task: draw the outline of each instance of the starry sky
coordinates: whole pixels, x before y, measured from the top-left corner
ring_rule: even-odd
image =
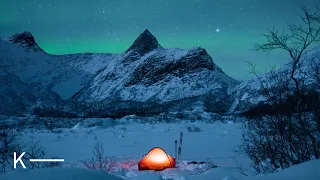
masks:
[[[224,70],[231,77],[241,80],[249,78],[248,74],[249,68],[246,62],[249,61],[256,65],[259,72],[264,72],[271,66],[279,66],[289,60],[284,52],[277,51],[267,54],[260,52],[251,51],[254,43],[263,43],[265,39],[262,35],[269,28],[283,28],[287,22],[292,23],[299,23],[297,16],[298,11],[297,4],[311,8],[317,5],[317,0],[0,0],[0,36],[10,36],[16,33],[27,31],[31,32],[40,46],[46,51],[53,54],[61,54],[87,52],[97,52],[120,53],[126,50],[145,28],[156,36],[160,44],[166,48],[190,48],[196,46],[204,47],[212,57],[214,62]]]

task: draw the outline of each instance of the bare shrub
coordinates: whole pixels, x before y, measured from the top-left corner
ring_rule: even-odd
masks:
[[[60,162],[54,164],[39,162],[32,162],[28,160],[31,159],[46,159],[46,154],[44,149],[40,142],[38,141],[31,140],[31,141],[27,143],[23,143],[19,138],[19,134],[11,130],[7,130],[3,131],[0,131],[0,173],[4,173],[11,169],[13,169],[14,165],[13,164],[13,153],[16,152],[18,156],[19,155],[23,153],[21,152],[26,152],[22,159],[27,168],[33,169],[36,168],[44,168],[57,166],[61,166],[63,164]]]
[[[45,157],[45,151],[43,147],[40,143],[39,141],[35,141],[32,139],[28,144],[26,148],[27,149],[26,154],[24,157],[26,159],[44,159]],[[25,161],[28,163],[25,163],[27,167],[31,169],[38,168],[42,168],[44,167],[44,163],[40,162],[33,162]]]
[[[104,152],[103,143],[99,141],[98,140],[92,152],[93,153],[93,157],[90,158],[82,161],[83,165],[87,168],[89,169],[102,171],[105,172],[110,172],[110,171],[114,166],[116,162],[116,158],[114,157],[108,157],[104,156]]]
[[[87,130],[85,132],[86,135],[89,135],[93,133],[93,130],[91,129]]]
[[[214,168],[216,168],[220,166],[216,164],[213,160],[208,158],[205,163],[206,164],[205,168],[206,166],[207,170]]]
[[[76,132],[76,130],[74,129],[70,129],[70,133],[75,134]]]
[[[196,126],[192,125],[194,126],[187,126],[188,133],[189,132],[201,132],[202,130],[200,127]]]
[[[234,155],[230,157],[234,162],[239,171],[239,173],[245,176],[248,176],[248,172],[251,168],[251,166],[247,167],[246,167],[236,159],[240,156],[239,155],[245,153],[238,150],[234,150]]]
[[[21,153],[22,152],[22,148],[19,142],[19,140],[14,131],[5,130],[1,130],[0,133],[0,173],[4,173],[13,168],[13,152]]]

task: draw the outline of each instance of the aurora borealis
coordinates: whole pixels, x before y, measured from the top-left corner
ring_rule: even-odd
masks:
[[[260,52],[249,51],[255,43],[264,42],[263,34],[267,28],[284,28],[287,22],[292,23],[298,22],[296,14],[298,11],[297,4],[311,8],[317,5],[315,0],[134,0],[13,0],[1,0],[0,5],[0,36],[10,36],[16,33],[27,31],[31,32],[40,46],[46,51],[53,54],[61,54],[87,52],[96,52],[119,53],[126,50],[144,29],[149,29],[156,37],[162,46],[168,48],[189,48],[195,46],[200,46],[207,49],[213,60],[217,64],[230,76],[237,79],[245,79],[249,68],[245,61],[250,61],[257,65],[258,70],[262,72],[268,69],[269,65],[279,65],[285,62],[286,54],[279,52],[264,54]]]

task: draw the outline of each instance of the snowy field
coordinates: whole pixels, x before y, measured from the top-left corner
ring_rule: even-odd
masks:
[[[98,141],[103,143],[104,151],[104,155],[115,158],[113,168],[108,172],[123,179],[147,180],[160,179],[188,180],[221,180],[260,179],[293,179],[293,174],[289,173],[287,178],[285,172],[291,169],[285,170],[278,173],[280,178],[274,174],[259,177],[250,170],[245,172],[251,177],[242,175],[238,165],[241,164],[245,170],[249,167],[250,161],[246,156],[242,155],[235,156],[234,150],[241,144],[241,124],[230,121],[218,121],[211,123],[201,121],[197,122],[186,121],[182,121],[178,123],[155,123],[149,124],[130,121],[120,121],[116,124],[109,122],[106,120],[101,127],[93,127],[89,128],[79,124],[70,129],[63,129],[55,130],[55,133],[44,131],[25,131],[24,140],[29,141],[30,139],[39,140],[44,147],[48,155],[54,157],[64,158],[63,168],[58,168],[34,170],[17,170],[17,172],[8,173],[0,178],[4,180],[15,179],[20,179],[23,177],[31,177],[27,180],[44,180],[48,179],[73,180],[82,180],[86,179],[101,180],[117,180],[118,178],[112,177],[105,173],[87,170],[81,161],[89,158],[93,156],[92,150]],[[162,147],[169,155],[174,156],[174,141],[179,139],[180,132],[184,132],[182,150],[182,162],[178,162],[178,168],[174,169],[168,169],[160,172],[146,171],[137,171],[137,164],[142,157],[153,147]],[[320,178],[320,161],[315,161],[292,168],[296,168],[295,172],[313,172],[312,176]],[[211,161],[220,167],[209,169],[202,166],[188,163],[192,161],[203,162]],[[47,173],[54,174],[47,179]],[[92,122],[101,120],[91,119]],[[309,180],[313,177],[305,178]]]

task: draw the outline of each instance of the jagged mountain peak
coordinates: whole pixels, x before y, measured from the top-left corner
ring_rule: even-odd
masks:
[[[133,51],[137,52],[138,54],[143,55],[157,48],[161,47],[161,46],[158,42],[155,36],[151,34],[149,30],[147,28],[144,32],[139,35],[139,36],[133,43],[126,52]]]
[[[28,50],[33,49],[31,50],[38,51],[43,51],[38,45],[36,42],[34,37],[30,32],[26,31],[25,32],[16,34],[8,38],[8,40],[16,44],[18,44],[22,47],[26,48]]]

